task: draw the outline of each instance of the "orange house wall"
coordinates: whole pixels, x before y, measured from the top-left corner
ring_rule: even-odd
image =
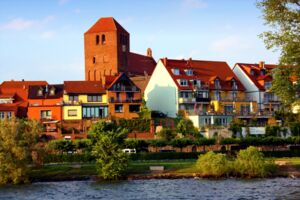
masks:
[[[41,120],[41,111],[44,110],[51,110],[52,112],[52,119],[57,120],[62,120],[62,106],[60,105],[55,105],[62,102],[62,98],[58,99],[29,99],[28,116],[29,119],[32,119]],[[33,104],[38,104],[38,106],[33,106]]]

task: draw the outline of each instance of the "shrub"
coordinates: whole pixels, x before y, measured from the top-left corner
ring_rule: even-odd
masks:
[[[264,157],[263,153],[258,151],[255,147],[251,146],[244,150],[240,150],[234,163],[234,169],[237,174],[243,177],[264,177],[270,174],[272,168],[274,169],[275,164],[271,161],[267,162],[264,158]]]
[[[272,126],[266,126],[266,132],[265,136],[278,136],[282,135],[280,133],[280,126],[274,125]]]
[[[221,145],[232,144],[239,144],[240,143],[240,139],[232,138],[225,138],[221,140],[220,143]]]
[[[185,136],[189,135],[196,136],[197,136],[197,133],[199,133],[195,127],[194,127],[193,123],[190,119],[186,119],[185,118],[181,119],[177,125],[177,127],[176,128],[178,133],[180,133]]]
[[[242,133],[242,129],[243,123],[240,119],[235,119],[231,121],[230,124],[229,130],[231,130],[233,134],[232,135],[233,138],[235,138],[239,132],[240,134]]]
[[[89,139],[77,139],[79,140],[75,140],[74,145],[75,145],[75,149],[78,150],[82,150],[87,152],[91,152],[92,146],[92,141]]]
[[[69,152],[71,151],[72,153],[75,149],[75,144],[70,140],[54,140],[50,141],[49,145],[50,149],[57,150],[55,151],[60,151],[60,153]]]
[[[203,176],[210,176],[217,177],[228,176],[231,170],[231,165],[230,161],[226,158],[226,155],[219,153],[215,153],[211,151],[210,151],[203,155],[200,155],[196,163],[196,166],[199,171],[202,175]]]
[[[149,142],[146,140],[131,139],[127,139],[124,141],[124,145],[126,148],[135,149],[139,152],[140,151],[147,151],[148,145],[149,147]]]
[[[121,127],[125,128],[130,132],[149,132],[150,130],[150,119],[120,119],[117,124]]]
[[[182,152],[182,148],[188,146],[188,145],[192,145],[193,143],[193,141],[191,139],[187,138],[180,138],[176,139],[173,139],[170,143],[171,146],[176,147],[181,149],[181,153]]]

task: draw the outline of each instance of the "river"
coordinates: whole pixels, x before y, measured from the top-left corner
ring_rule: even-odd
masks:
[[[79,199],[83,200],[106,199],[110,200],[119,199],[144,200],[148,199],[159,200],[172,199],[170,200],[181,199],[196,200],[203,199],[265,199],[300,199],[300,179],[278,178],[272,179],[255,179],[251,180],[233,179],[222,180],[192,179],[175,179],[171,180],[165,179],[141,180],[121,181],[109,183],[99,183],[92,181],[76,181],[54,182],[39,182],[28,185],[14,186],[8,186],[0,188],[0,200],[11,200],[15,199],[26,200],[35,200],[39,199],[44,200],[74,200]]]

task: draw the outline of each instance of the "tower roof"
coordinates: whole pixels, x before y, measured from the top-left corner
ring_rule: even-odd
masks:
[[[104,32],[115,31],[120,30],[129,34],[113,17],[103,17],[105,18],[101,18],[91,27],[89,29],[85,34],[92,33]]]

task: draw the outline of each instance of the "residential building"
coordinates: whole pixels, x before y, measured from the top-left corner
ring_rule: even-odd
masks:
[[[31,119],[37,120],[41,122],[44,128],[43,134],[49,139],[57,139],[61,138],[61,124],[62,118],[63,96],[63,84],[58,84],[56,85],[37,85],[29,87],[28,100],[29,103],[28,108],[28,118]]]
[[[264,116],[273,115],[275,111],[279,110],[281,104],[279,99],[274,93],[270,91],[272,84],[272,70],[277,67],[276,65],[266,64],[264,62],[260,62],[256,64],[236,63],[233,69],[233,71],[236,75],[241,81],[245,87],[247,96],[254,100],[258,103],[258,107],[260,114]]]
[[[29,86],[38,85],[45,85],[48,83],[45,81],[27,81],[23,80],[21,81],[17,81],[11,80],[13,81],[4,81],[0,86],[0,119],[6,118],[10,118],[13,116],[20,118],[27,118],[28,96],[28,92]]]
[[[160,59],[155,69],[145,90],[145,98],[148,107],[152,110],[159,110],[171,117],[176,117],[180,110],[184,112],[189,116],[194,116],[193,120],[196,124],[196,126],[200,126],[216,124],[223,125],[228,125],[234,116],[243,118],[251,114],[256,112],[256,102],[246,97],[245,92],[245,88],[229,67],[226,62],[193,60],[176,60],[164,58]]]
[[[147,56],[130,52],[130,35],[113,17],[104,17],[106,18],[101,18],[91,27],[85,32],[84,37],[85,66],[85,80],[90,81],[100,81],[106,76],[116,76],[122,72],[126,72],[128,76],[138,76],[151,75],[155,67],[156,63],[152,57],[152,53],[151,49],[147,49]]]
[[[140,112],[140,108],[142,103],[142,96],[140,88],[136,86],[132,80],[124,73],[120,73],[119,76],[106,76],[105,79],[107,89],[107,93],[109,102],[109,115],[111,119],[123,118],[128,119],[137,118],[139,117],[138,112]]]

